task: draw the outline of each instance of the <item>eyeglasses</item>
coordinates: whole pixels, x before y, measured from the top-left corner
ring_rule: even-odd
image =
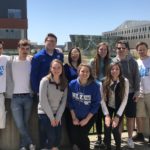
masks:
[[[125,50],[127,48],[121,47],[117,47],[118,50]]]

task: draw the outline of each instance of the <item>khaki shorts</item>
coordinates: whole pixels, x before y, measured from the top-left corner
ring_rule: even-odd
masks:
[[[6,117],[5,104],[5,100],[4,95],[0,93],[0,129],[4,129],[6,125]]]
[[[140,98],[137,103],[136,108],[136,117],[146,117],[150,118],[150,93],[148,94],[144,94],[144,98]]]

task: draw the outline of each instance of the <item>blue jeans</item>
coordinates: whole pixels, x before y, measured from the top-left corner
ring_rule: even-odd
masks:
[[[38,115],[39,119],[39,125],[40,141],[40,148],[43,149],[41,148],[46,148],[51,149],[53,147],[58,147],[60,146],[61,134],[61,128],[62,128],[60,124],[56,127],[52,127],[51,124],[50,120],[47,116],[46,114],[40,114]]]
[[[16,125],[19,131],[20,135],[20,147],[25,147],[32,143],[32,141],[28,131],[28,121],[31,113],[33,101],[31,97],[30,98],[30,94],[19,94],[21,95],[14,94],[11,102],[11,108],[13,117]]]

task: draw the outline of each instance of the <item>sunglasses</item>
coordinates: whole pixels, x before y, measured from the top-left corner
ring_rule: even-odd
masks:
[[[125,50],[127,48],[121,47],[117,47],[118,50]]]

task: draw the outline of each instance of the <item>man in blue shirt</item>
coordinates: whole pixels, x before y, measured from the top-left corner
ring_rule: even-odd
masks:
[[[50,67],[50,63],[51,63],[53,59],[58,59],[62,61],[62,63],[64,58],[63,53],[56,49],[57,39],[57,38],[54,34],[50,33],[46,36],[45,41],[45,47],[42,49],[36,54],[34,56],[31,63],[31,86],[34,93],[38,94],[39,92],[39,85],[42,78],[48,74]]]

